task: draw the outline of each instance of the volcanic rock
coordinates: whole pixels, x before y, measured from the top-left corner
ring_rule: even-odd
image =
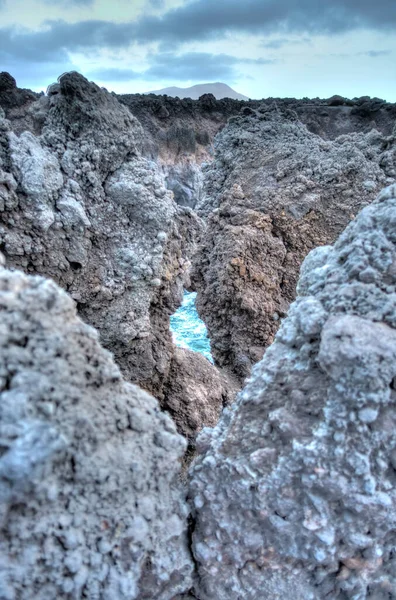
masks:
[[[222,374],[201,354],[182,348],[177,348],[172,358],[168,379],[163,392],[164,398],[163,402],[164,406],[175,422],[178,430],[188,441],[190,451],[194,450],[196,437],[203,427],[214,427],[217,423],[223,407],[231,404],[239,390],[233,381]]]
[[[189,208],[177,207],[166,188],[163,176],[157,165],[141,154],[143,130],[136,118],[110,94],[76,73],[68,73],[60,77],[59,83],[49,89],[49,93],[30,106],[29,112],[40,134],[27,131],[17,134],[13,131],[13,122],[0,117],[0,245],[9,266],[52,278],[73,297],[83,320],[99,330],[102,344],[113,352],[125,376],[148,390],[159,394],[168,370],[173,348],[169,327],[169,317],[181,302],[184,281],[189,264],[188,257],[200,223]]]
[[[298,289],[299,295],[262,361],[254,367],[251,378],[233,406],[225,411],[218,426],[212,430],[205,429],[198,439],[198,448],[202,453],[191,470],[191,495],[195,508],[194,554],[199,566],[199,583],[196,594],[202,600],[249,600],[292,597],[297,600],[356,599],[384,600],[395,596],[396,574],[394,559],[396,516],[395,460],[396,444],[396,395],[394,383],[396,372],[396,185],[389,187],[348,226],[333,246],[323,246],[312,251],[303,263]]]
[[[208,328],[213,355],[219,366],[229,366],[242,378],[248,375],[252,365],[262,357],[264,351],[271,343],[280,323],[293,299],[301,262],[312,248],[332,242],[359,210],[371,201],[375,192],[396,179],[396,135],[386,136],[375,130],[367,134],[357,133],[341,136],[332,141],[326,140],[310,132],[298,119],[297,113],[264,106],[253,113],[231,118],[228,125],[216,138],[214,160],[204,168],[204,192],[198,208],[201,215],[207,219],[207,227],[199,250],[194,259],[193,284],[198,291],[197,308]]]
[[[157,401],[135,386],[124,381],[110,354],[99,345],[97,332],[77,318],[74,302],[51,281],[0,269],[0,522],[0,596],[5,600],[46,600],[58,598],[118,600],[149,599],[169,600],[190,588],[193,567],[188,548],[187,531],[187,508],[179,481],[180,461],[186,446],[170,418],[160,411]]]

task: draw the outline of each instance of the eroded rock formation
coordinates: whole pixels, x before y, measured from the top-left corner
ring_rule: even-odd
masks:
[[[198,439],[198,446],[202,453],[191,473],[191,494],[195,509],[194,553],[199,565],[200,580],[197,593],[200,600],[248,600],[292,597],[297,600],[366,599],[385,600],[396,596],[395,539],[396,514],[395,467],[396,437],[396,394],[393,386],[396,373],[396,186],[390,186],[350,224],[334,245],[317,248],[304,261],[298,288],[299,295],[262,361],[254,367],[252,377],[232,408],[227,410],[216,428],[204,431]]]
[[[286,314],[289,304],[295,298],[295,288],[301,262],[312,248],[332,242],[359,210],[371,201],[382,187],[396,179],[396,150],[395,135],[385,136],[377,130],[341,136],[333,140],[325,140],[309,131],[293,111],[280,111],[277,106],[264,105],[256,111],[246,107],[240,116],[231,118],[229,124],[216,138],[216,153],[213,161],[205,169],[205,192],[199,207],[200,214],[207,218],[207,227],[200,250],[195,257],[192,279],[198,292],[197,307],[208,328],[214,357],[218,364],[231,366],[241,378],[249,374],[252,365],[262,357],[264,350],[272,341],[280,320]]]
[[[157,401],[135,386],[124,381],[110,354],[100,347],[97,333],[77,317],[74,302],[52,282],[39,277],[28,277],[17,271],[11,272],[0,268],[0,545],[0,596],[5,600],[46,600],[60,598],[117,600],[154,599],[168,600],[189,589],[193,567],[188,548],[187,529],[187,507],[179,481],[180,461],[186,446],[170,418],[160,411]]]
[[[336,96],[326,100],[314,99],[307,99],[298,100],[291,98],[239,101],[226,98],[218,101],[212,94],[205,94],[198,100],[184,99],[150,95],[126,94],[117,97],[138,117],[145,131],[144,152],[159,161],[177,203],[193,207],[200,202],[202,191],[200,168],[205,161],[211,161],[213,157],[213,143],[217,134],[225,127],[229,118],[243,112],[253,112],[261,106],[271,107],[275,105],[279,111],[293,110],[301,122],[305,124],[310,131],[325,139],[333,139],[338,136],[358,132],[369,132],[374,128],[386,136],[391,134],[396,117],[396,105],[387,103],[381,99],[364,97],[351,100]]]
[[[217,423],[223,407],[231,404],[240,388],[236,382],[222,374],[201,354],[182,348],[177,348],[173,356],[168,378],[164,388],[164,405],[176,424],[179,432],[187,439],[190,451],[194,451],[196,437],[203,427],[214,427]]]
[[[0,114],[0,246],[6,257],[7,265],[52,278],[76,300],[81,318],[99,330],[102,343],[113,352],[125,376],[159,395],[168,371],[173,349],[169,328],[169,317],[180,303],[190,250],[200,223],[189,208],[177,207],[166,188],[163,176],[155,163],[142,155],[143,130],[136,118],[112,95],[75,73],[67,73],[36,102],[21,103],[26,118],[17,120],[18,130],[15,134],[11,107],[8,112],[10,120]],[[17,92],[11,86],[11,98],[4,92],[10,103]],[[21,121],[31,128],[21,132]]]
[[[41,96],[17,88],[12,76],[0,73],[0,246],[8,267],[53,278],[73,299],[49,280],[0,269],[0,597],[9,600],[66,598],[160,600],[249,600],[293,597],[297,600],[385,600],[396,595],[395,432],[396,324],[396,187],[387,188],[371,206],[376,190],[396,179],[394,107],[377,99],[249,102],[217,101],[209,95],[195,101],[133,96],[120,99],[71,72]],[[279,332],[236,403],[215,425],[224,405],[229,405],[234,387],[204,357],[173,347],[168,318],[181,301],[183,284],[189,280],[189,259],[203,224],[190,207],[197,204],[207,222],[192,279],[200,294],[199,306],[211,333],[213,355],[243,378]],[[202,425],[216,426],[201,433],[189,483],[194,515],[189,515],[180,481]],[[98,328],[101,342],[112,352],[124,375],[155,393],[176,426],[147,393],[125,381],[112,358],[100,345],[97,333],[78,318]],[[217,138],[215,160],[205,168],[205,194],[201,194],[200,164],[211,157],[211,144],[228,117],[241,111]],[[367,206],[332,247],[326,247],[363,206]],[[302,259],[316,246],[303,265],[297,301],[291,306]]]

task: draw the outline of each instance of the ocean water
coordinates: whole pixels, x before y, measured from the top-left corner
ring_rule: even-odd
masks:
[[[172,333],[174,342],[178,346],[203,354],[213,364],[213,359],[210,350],[210,342],[207,334],[207,330],[205,325],[198,315],[195,304],[196,292],[185,292],[182,305],[170,318],[170,329]]]

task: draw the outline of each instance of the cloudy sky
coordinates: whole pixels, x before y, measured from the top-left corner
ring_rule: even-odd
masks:
[[[197,83],[223,81],[251,98],[272,97],[328,97],[335,94],[351,97],[369,95],[396,102],[396,0],[0,0],[0,70],[10,71],[20,86],[39,90],[44,89],[66,70],[77,70],[101,85],[117,92],[141,92],[173,85],[186,87]]]

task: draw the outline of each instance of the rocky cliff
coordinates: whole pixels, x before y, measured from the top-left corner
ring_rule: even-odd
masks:
[[[374,129],[367,133],[354,133],[327,140],[309,131],[293,111],[264,104],[256,110],[246,108],[240,116],[231,118],[227,126],[216,138],[214,160],[204,168],[205,190],[197,211],[208,221],[199,252],[195,255],[192,279],[198,293],[198,310],[208,326],[213,355],[218,364],[231,367],[242,378],[249,374],[252,365],[262,357],[264,350],[272,341],[281,319],[286,315],[289,304],[293,300],[301,262],[312,248],[332,242],[359,210],[371,201],[376,192],[396,179],[396,134],[386,135]]]
[[[394,483],[395,439],[396,186],[387,187],[373,204],[377,190],[396,179],[395,107],[376,99],[282,100],[244,103],[204,97],[197,101],[131,96],[120,98],[70,72],[41,96],[17,88],[12,76],[0,74],[0,265],[0,316],[0,597],[9,600],[79,599],[251,600],[293,596],[298,600],[383,600],[396,597]],[[204,357],[173,347],[168,318],[180,303],[184,284],[190,286],[190,258],[194,254],[193,284],[198,289],[200,310],[209,328],[215,360],[243,378],[260,358],[244,390],[230,408],[234,387]],[[158,402],[127,379],[153,392],[174,421],[160,411]],[[186,466],[196,450],[200,453],[187,476]],[[293,305],[300,266],[303,261],[297,299]],[[191,504],[185,501],[188,486]]]
[[[47,95],[24,105],[25,123],[32,127],[21,132],[21,119],[16,133],[13,118],[0,120],[0,206],[1,212],[0,245],[9,266],[51,277],[75,299],[81,317],[100,331],[102,343],[113,352],[120,367],[127,378],[160,395],[162,383],[166,378],[173,350],[169,329],[169,317],[180,303],[190,250],[200,225],[191,210],[176,206],[156,164],[141,154],[143,130],[136,118],[112,96],[76,73],[62,75],[59,83],[51,87]],[[12,89],[8,99],[8,105],[18,92]]]
[[[396,512],[395,472],[396,338],[396,185],[382,192],[375,203],[365,208],[332,247],[324,246],[312,251],[303,264],[298,289],[299,295],[282,324],[273,344],[253,371],[251,379],[232,408],[226,410],[218,426],[204,431],[198,439],[198,447],[202,453],[191,471],[191,495],[195,509],[194,555],[199,564],[199,582],[197,594],[200,600],[249,600],[293,597],[297,600],[352,599],[383,600],[396,597],[396,572],[394,560]]]

